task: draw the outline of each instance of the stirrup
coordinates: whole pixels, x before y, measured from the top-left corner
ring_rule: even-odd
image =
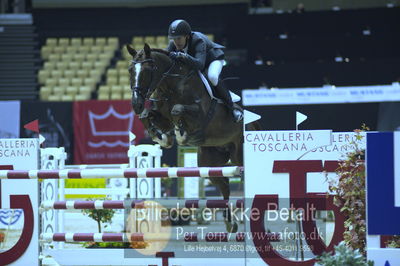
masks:
[[[233,117],[235,122],[237,123],[243,120],[243,112],[241,110],[237,109],[233,109],[232,112]]]

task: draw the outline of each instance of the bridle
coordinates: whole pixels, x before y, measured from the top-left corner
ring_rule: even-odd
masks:
[[[151,75],[150,78],[151,81],[149,87],[147,88],[143,88],[139,86],[134,86],[134,82],[133,78],[135,76],[131,74],[130,76],[131,90],[135,93],[139,94],[141,97],[145,99],[148,98],[147,92],[146,96],[142,94],[145,91],[150,92],[150,88],[153,82],[153,75],[154,71],[158,69],[156,65],[154,63],[154,59],[150,58],[149,59],[145,59],[141,61],[137,61],[133,60],[132,59],[131,64],[128,69],[129,72],[132,72],[136,64],[152,63],[152,66],[150,70]]]
[[[188,72],[190,73],[185,74],[185,75],[173,73],[171,73],[177,63],[174,59],[170,67],[166,72],[162,74],[162,78],[157,82],[156,86],[151,86],[154,82],[153,78],[154,74],[154,73],[158,68],[155,64],[154,65],[155,61],[153,58],[149,58],[141,61],[137,61],[133,60],[131,62],[131,66],[129,66],[128,71],[129,69],[130,73],[136,64],[152,63],[152,66],[150,70],[151,71],[150,78],[151,81],[149,87],[145,88],[138,86],[133,86],[134,82],[132,73],[130,76],[131,76],[130,84],[131,82],[131,90],[136,93],[140,95],[144,100],[148,100],[157,101],[164,100],[164,101],[168,100],[168,98],[162,99],[150,99],[151,94],[155,91],[155,90],[165,79],[170,78],[178,78],[185,79],[189,77],[195,73],[194,69]],[[144,96],[144,91],[146,91],[146,93]]]

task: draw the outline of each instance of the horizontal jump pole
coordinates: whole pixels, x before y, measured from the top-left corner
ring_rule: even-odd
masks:
[[[30,170],[26,171],[14,170],[0,170],[0,179],[74,179],[97,178],[162,178],[185,177],[234,177],[240,175],[243,168],[236,166],[231,166],[227,167],[186,167],[164,168],[138,168],[116,169],[74,169],[52,170]]]
[[[55,209],[56,210],[81,209],[124,209],[135,208],[142,209],[148,207],[156,207],[157,200],[149,201],[147,202],[151,205],[146,205],[146,201],[141,200],[123,201],[104,201],[100,200],[90,201],[75,201],[72,200],[68,201],[43,201],[41,204],[41,208],[45,210]],[[164,203],[167,201],[161,201],[160,205],[164,207],[183,208],[240,208],[244,208],[244,199],[239,199],[237,200],[173,200],[167,204]]]
[[[138,200],[129,202],[121,201],[111,201],[113,200],[105,201],[98,200],[94,201],[69,201],[43,201],[41,204],[41,209],[48,210],[52,209],[57,210],[80,209],[120,209],[137,208],[141,208],[139,209],[145,208],[144,201]]]
[[[244,242],[248,236],[244,233],[213,233],[199,234],[191,232],[188,232],[183,234],[182,238],[174,237],[170,234],[166,233],[124,233],[45,233],[41,234],[41,241],[48,242],[121,242],[132,242],[155,241],[172,241],[195,242],[205,241],[206,242]],[[273,242],[280,241],[280,234],[274,233],[268,233],[262,238]],[[250,233],[248,237],[253,237]]]

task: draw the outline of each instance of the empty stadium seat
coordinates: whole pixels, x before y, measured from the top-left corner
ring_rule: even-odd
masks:
[[[89,70],[87,69],[80,69],[76,70],[76,77],[83,79],[84,78],[88,77]]]
[[[46,46],[53,47],[57,45],[57,39],[55,38],[47,38],[46,41]]]
[[[107,39],[102,37],[98,37],[95,39],[95,43],[96,45],[105,46],[107,42]]]
[[[61,101],[73,101],[74,100],[74,96],[70,95],[62,95],[61,97]]]
[[[88,86],[82,86],[80,87],[79,88],[79,92],[78,90],[79,94],[81,94],[90,95],[91,93],[91,88]]]
[[[41,57],[46,60],[47,60],[50,54],[52,53],[53,47],[47,46],[43,46],[41,49]]]
[[[66,53],[70,54],[74,54],[78,52],[80,46],[78,45],[74,46],[70,46],[66,47]]]
[[[74,101],[83,101],[90,100],[90,94],[79,94],[75,95],[74,99],[76,100]]]
[[[51,77],[56,79],[60,79],[63,75],[63,72],[59,70],[53,70],[49,73],[51,73]]]
[[[110,97],[109,93],[99,93],[98,96],[98,100],[109,100],[110,98]]]
[[[70,84],[70,80],[66,78],[61,78],[59,79],[58,80],[58,85],[61,87],[65,88],[69,86]]]
[[[131,100],[132,96],[132,93],[130,92],[124,92],[123,95],[123,99],[126,100]]]
[[[59,38],[58,41],[58,46],[64,46],[64,47],[69,45],[69,38]]]
[[[122,85],[130,84],[130,80],[129,76],[120,76],[119,79],[119,84]]]
[[[45,84],[47,79],[51,76],[51,75],[50,71],[43,69],[41,69],[38,74],[38,80],[40,84]]]
[[[144,43],[146,43],[151,46],[154,46],[156,42],[156,40],[155,36],[145,36],[144,39]]]
[[[111,86],[111,93],[119,93],[119,94],[121,93],[123,88],[121,87],[123,86],[118,85],[115,85]]]
[[[75,96],[78,92],[78,87],[74,86],[70,86],[66,88],[66,94],[69,95]]]
[[[62,54],[61,55],[65,52],[66,47],[62,46],[57,46],[53,48],[53,52],[58,54]]]
[[[90,46],[89,51],[90,49],[90,53],[95,54],[101,54],[103,51],[103,47],[101,46]]]
[[[84,39],[83,37],[83,45],[93,45],[94,43],[94,38],[89,37],[85,37]]]
[[[54,61],[46,61],[43,66],[43,69],[51,70],[55,68],[56,68],[56,62]]]
[[[100,93],[106,93],[106,94],[110,93],[111,89],[110,86],[106,85],[100,85],[98,91]]]
[[[52,95],[55,95],[60,96],[64,94],[66,89],[66,88],[58,86],[54,86],[52,91]]]
[[[79,77],[71,79],[71,86],[74,86],[79,87],[83,85],[83,78],[80,78]]]
[[[63,74],[65,78],[71,79],[75,77],[76,73],[76,71],[75,70],[71,70],[67,69],[63,71]]]
[[[51,61],[59,61],[61,58],[61,54],[55,54],[53,53],[49,55],[48,60]]]
[[[112,91],[110,98],[110,100],[122,100],[122,95],[121,93],[113,92]]]
[[[82,42],[81,38],[71,38],[70,44],[72,45],[70,46],[79,46],[83,43]]]
[[[61,95],[51,95],[48,97],[48,101],[61,101]]]
[[[48,87],[41,87],[39,92],[40,96],[40,99],[46,101],[47,101],[52,92],[52,89]]]

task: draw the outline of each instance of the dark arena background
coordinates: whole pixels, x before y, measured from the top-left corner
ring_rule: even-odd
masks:
[[[367,127],[370,131],[389,132],[400,131],[400,0],[230,0],[0,0],[0,139],[37,138],[39,133],[45,140],[41,148],[64,147],[67,155],[64,162],[69,165],[104,164],[129,164],[128,147],[132,144],[155,144],[137,114],[133,113],[131,82],[128,69],[132,59],[126,48],[127,43],[139,51],[147,43],[153,48],[165,49],[168,45],[168,26],[176,19],[183,19],[190,23],[192,30],[202,32],[215,42],[225,46],[225,63],[221,75],[230,90],[241,97],[241,104],[244,109],[260,115],[261,130],[270,131],[299,130],[331,130],[337,134]],[[161,167],[183,167],[189,163],[185,153],[196,154],[196,148],[191,146],[179,146],[175,143],[170,149],[162,148]],[[184,197],[184,184],[178,179],[171,179],[172,184],[162,183],[161,194],[170,197]],[[229,184],[233,196],[243,196],[245,184],[239,177]],[[218,188],[209,182],[203,182],[201,196],[220,196]],[[87,186],[110,188],[111,183],[104,181],[94,181]],[[70,182],[66,187],[75,188],[86,186]],[[297,114],[306,118],[299,124]],[[10,148],[2,144],[0,151]],[[2,242],[0,226],[0,251]],[[128,132],[136,135],[133,140]]]
[[[183,18],[190,22],[194,30],[209,34],[216,42],[226,46],[226,65],[221,76],[240,78],[229,83],[229,88],[240,96],[243,89],[268,89],[313,88],[327,86],[363,86],[388,85],[399,81],[400,44],[399,29],[400,10],[396,1],[323,1],[304,1],[304,11],[295,11],[299,1],[173,1],[168,3],[164,1],[36,1],[2,1],[0,44],[0,100],[21,100],[21,125],[37,118],[42,126],[50,126],[45,109],[53,114],[63,126],[64,133],[57,136],[58,143],[67,142],[71,149],[76,146],[72,130],[72,105],[82,100],[106,101],[130,99],[125,44],[138,40],[134,45],[141,49],[144,41],[165,49],[168,24],[176,18]],[[364,123],[372,130],[395,130],[400,124],[400,105],[396,102],[358,102],[339,104],[304,104],[255,107],[246,108],[263,116],[262,125],[264,130],[294,129],[294,111],[300,111],[310,118],[302,124],[302,129],[331,129],[335,131],[347,131],[359,128]],[[89,61],[84,57],[90,52]],[[85,44],[85,48],[73,48]],[[25,136],[25,130],[17,133]]]

